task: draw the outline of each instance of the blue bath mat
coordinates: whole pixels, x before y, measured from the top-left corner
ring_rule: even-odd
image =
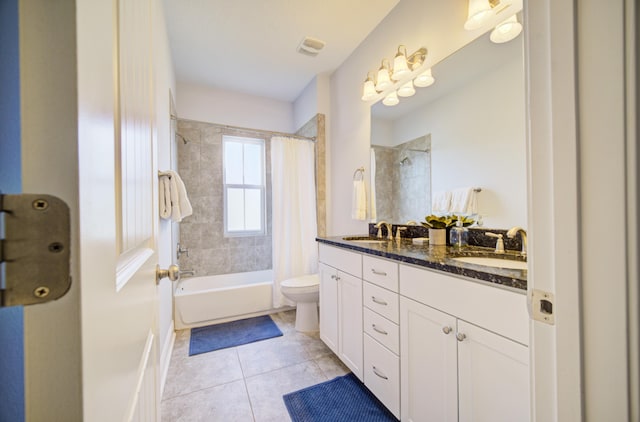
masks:
[[[353,373],[291,393],[284,395],[283,399],[293,422],[333,422],[338,421],[361,422],[394,422],[398,421],[389,410],[384,407],[379,401],[357,378]]]
[[[275,337],[282,336],[282,332],[273,321],[269,315],[262,316],[209,326],[194,328],[191,331],[189,356],[250,343]]]

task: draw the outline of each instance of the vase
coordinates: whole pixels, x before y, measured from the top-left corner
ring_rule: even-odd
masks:
[[[447,229],[437,229],[429,228],[429,244],[436,246],[443,246],[447,244]]]

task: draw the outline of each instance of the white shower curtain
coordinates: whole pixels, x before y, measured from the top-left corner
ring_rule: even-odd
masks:
[[[315,240],[317,234],[315,180],[315,165],[314,142],[282,137],[273,137],[271,141],[272,205],[273,270],[274,275],[273,296],[273,304],[275,308],[287,305],[295,305],[281,294],[280,283],[289,278],[318,272],[318,250]]]

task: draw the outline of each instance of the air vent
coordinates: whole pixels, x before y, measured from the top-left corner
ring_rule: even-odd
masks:
[[[325,47],[325,42],[311,37],[305,37],[300,43],[297,48],[297,51],[302,54],[313,57],[317,56],[320,50]]]

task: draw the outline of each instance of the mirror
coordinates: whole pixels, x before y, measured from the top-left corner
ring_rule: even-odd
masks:
[[[456,188],[471,187],[482,189],[477,195],[478,212],[485,226],[496,228],[526,225],[526,161],[523,44],[521,36],[505,44],[493,44],[487,33],[432,67],[435,83],[429,87],[417,88],[414,96],[400,99],[400,103],[392,107],[384,106],[381,101],[371,106],[371,191],[376,210],[374,221],[382,220],[404,225],[408,220],[422,221],[431,211],[431,197],[433,192],[451,191]]]

